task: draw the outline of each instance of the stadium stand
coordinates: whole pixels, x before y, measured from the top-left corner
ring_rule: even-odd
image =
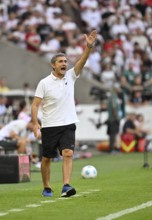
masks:
[[[125,73],[131,70],[133,79],[138,75],[142,77],[143,90],[140,95],[142,100],[141,103],[148,99],[148,101],[151,100],[151,91],[149,92],[147,88],[147,77],[150,78],[148,87],[151,87],[151,71],[152,51],[151,47],[152,35],[151,37],[152,29],[151,16],[152,14],[151,1],[141,0],[102,1],[92,0],[85,0],[73,1],[59,0],[55,1],[51,0],[26,0],[0,0],[0,16],[1,38],[9,41],[15,44],[19,47],[26,50],[27,49],[36,54],[48,62],[54,53],[58,51],[66,52],[67,56],[72,57],[71,62],[76,59],[84,48],[84,42],[82,33],[90,31],[92,29],[97,29],[98,33],[98,38],[94,49],[86,65],[84,73],[85,77],[98,80],[101,83],[105,84],[105,81],[109,81],[107,87],[114,83],[120,83],[122,75],[126,77],[131,89],[129,96],[126,94],[128,101],[132,101],[132,97],[134,94],[132,87],[134,80],[130,81]],[[149,69],[145,71],[145,70],[148,65]],[[76,52],[73,54],[72,50]]]
[[[152,92],[151,88],[152,82],[152,1],[150,0],[91,0],[80,0],[76,1],[70,0],[25,0],[0,0],[0,50],[1,58],[0,62],[2,75],[6,77],[10,90],[13,94],[12,88],[24,89],[22,87],[25,82],[30,83],[31,93],[42,76],[42,74],[48,74],[50,70],[48,62],[54,53],[60,51],[65,53],[72,58],[70,65],[76,59],[84,48],[83,33],[86,33],[93,29],[97,29],[98,33],[98,37],[94,48],[86,64],[81,78],[76,85],[76,98],[79,104],[99,104],[106,99],[100,95],[106,92],[108,96],[112,85],[117,85],[125,97],[125,104],[134,108],[143,109],[151,107],[152,99]],[[94,90],[94,99],[91,95]],[[97,136],[92,131],[93,137]],[[13,91],[18,93],[18,97],[21,92]]]

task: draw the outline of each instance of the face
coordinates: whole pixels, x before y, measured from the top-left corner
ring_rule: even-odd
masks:
[[[130,120],[133,121],[134,121],[136,116],[134,115],[136,114],[130,114]]]
[[[143,116],[139,116],[138,119],[138,121],[142,122],[143,120]]]
[[[54,71],[54,75],[60,78],[63,78],[67,70],[67,61],[66,57],[62,56],[61,57],[57,57],[57,59],[55,63],[51,64],[52,67]]]

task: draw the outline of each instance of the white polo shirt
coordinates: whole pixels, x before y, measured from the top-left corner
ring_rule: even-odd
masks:
[[[68,70],[65,75],[62,79],[55,77],[52,72],[51,74],[40,81],[36,89],[35,96],[40,98],[43,99],[42,114],[42,127],[48,127],[61,126],[70,124],[75,123],[79,121],[76,112],[74,96],[74,86],[76,79],[80,76],[76,76],[75,72],[73,67],[72,69]]]
[[[13,132],[17,134],[17,135],[21,135],[22,132],[26,131],[26,126],[27,128],[28,121],[17,119],[19,120],[14,120],[9,123],[0,129],[0,140],[3,140],[5,138],[9,138],[12,131]]]

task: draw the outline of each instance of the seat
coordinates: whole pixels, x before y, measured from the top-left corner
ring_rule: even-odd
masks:
[[[122,134],[121,137],[121,145],[120,149],[121,151],[127,153],[136,151],[135,150],[135,149],[137,142],[135,139],[134,135],[132,134],[130,134],[126,133],[128,134]]]

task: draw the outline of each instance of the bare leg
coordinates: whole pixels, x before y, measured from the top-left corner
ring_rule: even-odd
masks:
[[[73,154],[73,151],[69,149],[66,149],[62,151],[63,160],[63,164],[62,168],[63,172],[63,184],[69,184],[70,182],[72,171]]]
[[[50,163],[51,159],[50,158],[42,157],[41,166],[41,172],[43,184],[44,188],[51,188],[50,185],[50,165],[51,161]]]
[[[27,151],[27,143],[26,139],[22,138],[21,137],[18,141],[17,146],[18,144],[18,154],[24,154],[25,153],[26,155]]]

